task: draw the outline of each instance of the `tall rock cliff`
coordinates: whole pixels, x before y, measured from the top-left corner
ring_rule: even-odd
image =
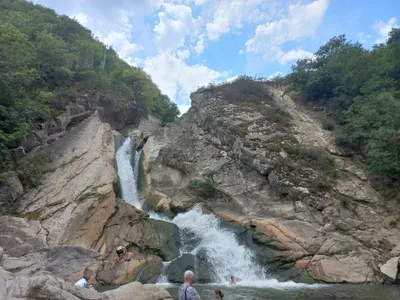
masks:
[[[346,157],[334,146],[332,134],[322,129],[306,110],[292,101],[279,87],[269,84],[260,83],[265,91],[256,97],[249,91],[249,97],[232,96],[217,89],[205,89],[191,95],[192,107],[178,122],[168,125],[149,138],[144,148],[144,165],[146,176],[145,192],[148,205],[172,214],[184,211],[197,204],[220,217],[232,226],[240,225],[242,229],[238,231],[244,242],[253,248],[262,264],[266,265],[269,275],[284,279],[294,279],[302,281],[317,280],[328,282],[377,282],[384,279],[378,268],[394,255],[400,244],[400,230],[398,224],[399,205],[388,200],[384,200],[369,182],[369,175],[355,158]]]

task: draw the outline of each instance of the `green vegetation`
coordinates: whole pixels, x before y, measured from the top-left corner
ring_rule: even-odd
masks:
[[[331,118],[338,124],[340,133],[336,140],[338,145],[362,154],[370,171],[374,174],[386,176],[397,183],[400,179],[400,29],[393,29],[390,34],[387,43],[376,45],[370,50],[363,48],[361,44],[346,40],[344,35],[333,38],[316,52],[313,58],[301,59],[292,67],[292,73],[285,78],[289,87],[288,91],[295,90],[301,92],[301,96],[307,100],[327,107]],[[323,125],[328,131],[330,126]]]
[[[200,179],[194,179],[189,182],[188,186],[187,186],[189,190],[197,196],[201,197],[205,199],[209,199],[217,195],[217,185],[215,181],[214,180],[215,172],[207,172],[203,174],[202,175]]]
[[[324,149],[310,148],[304,147],[298,144],[290,145],[292,144],[284,144],[283,148],[289,155],[300,163],[304,166],[313,168],[314,169],[323,171],[325,175],[332,177],[336,177],[337,173],[336,167],[335,160],[326,153]]]
[[[322,128],[325,130],[331,131],[334,130],[335,126],[334,128],[334,124],[331,120],[327,119],[324,119],[322,122]]]
[[[82,91],[90,89],[97,89],[103,96],[104,105],[119,105],[123,107],[129,107],[136,103],[144,114],[154,114],[162,118],[164,124],[174,120],[179,114],[177,106],[161,93],[148,74],[139,68],[132,67],[118,57],[117,53],[94,38],[91,32],[80,25],[77,21],[64,16],[57,15],[54,11],[22,0],[1,0],[0,5],[0,162],[0,171],[8,168],[11,160],[8,149],[18,146],[23,137],[39,123],[61,113],[64,107],[57,105],[56,98],[67,91]]]
[[[48,161],[46,154],[42,152],[36,152],[34,153],[30,153],[21,159],[18,163],[17,167],[19,175],[21,181],[24,186],[36,187],[40,184],[44,174],[45,166]]]
[[[230,82],[225,82],[218,85],[211,83],[206,87],[202,87],[197,90],[196,93],[203,93],[208,92],[214,94],[219,94],[225,99],[234,102],[236,101],[241,102],[271,102],[272,98],[268,92],[264,82],[258,81],[254,77],[243,75]]]

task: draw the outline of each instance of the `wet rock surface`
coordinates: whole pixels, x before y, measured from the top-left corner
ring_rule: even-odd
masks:
[[[190,270],[194,272],[195,272],[196,260],[195,256],[191,254],[187,253],[186,253],[174,260],[169,264],[166,270],[167,278],[169,282],[174,283],[181,283],[183,280],[184,275],[185,271]]]

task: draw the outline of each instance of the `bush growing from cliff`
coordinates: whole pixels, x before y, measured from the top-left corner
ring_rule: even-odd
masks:
[[[197,179],[192,179],[189,183],[187,187],[191,193],[192,193],[197,196],[201,197],[205,199],[209,199],[215,196],[217,192],[217,185],[214,179],[215,172],[209,172],[202,174],[201,178]]]
[[[232,81],[219,84],[220,85],[210,84],[208,86],[199,88],[195,93],[201,93],[208,92],[213,94],[220,93],[224,99],[235,102],[235,101],[242,102],[271,102],[272,98],[267,89],[264,82],[256,80],[256,79],[249,76],[243,75]]]
[[[17,167],[18,172],[21,182],[26,186],[33,187],[37,187],[41,183],[43,176],[45,168],[46,163],[48,162],[45,154],[41,152],[37,152],[35,153],[31,153],[26,156],[19,161]]]
[[[284,144],[283,147],[286,152],[293,158],[303,165],[310,167],[314,169],[323,171],[327,176],[333,177],[337,177],[337,171],[336,167],[335,160],[326,153],[325,150],[321,149],[314,148],[304,147],[298,144],[290,145],[292,144]]]

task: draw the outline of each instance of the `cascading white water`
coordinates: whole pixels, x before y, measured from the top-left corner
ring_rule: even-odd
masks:
[[[172,222],[178,226],[180,230],[182,239],[182,246],[181,253],[190,253],[194,255],[201,249],[205,250],[207,254],[207,258],[212,265],[218,278],[216,280],[215,284],[228,284],[232,275],[238,278],[238,286],[266,287],[280,289],[297,288],[301,287],[314,288],[321,286],[316,284],[312,285],[297,283],[292,281],[280,282],[275,279],[267,279],[265,275],[265,270],[257,264],[254,255],[251,250],[245,246],[238,243],[234,233],[222,227],[219,218],[214,215],[209,215],[203,214],[201,208],[195,208],[187,212],[179,214],[172,220],[165,216],[159,213],[149,212],[150,217],[154,219]],[[158,278],[158,284],[168,284],[167,278],[164,274]],[[166,265],[170,264],[167,261]]]
[[[134,166],[132,168],[131,160],[133,149],[133,141],[128,137],[123,144],[118,150],[116,154],[116,158],[119,178],[121,187],[122,195],[123,200],[141,210],[142,208],[142,204],[138,196],[137,185],[137,181],[139,169],[139,164],[141,155],[141,151],[136,151],[135,156],[134,162]]]
[[[182,252],[189,252],[195,255],[201,249],[206,251],[208,260],[214,267],[219,283],[224,283],[229,281],[231,276],[233,275],[242,280],[248,280],[252,281],[265,279],[263,268],[256,264],[253,253],[243,245],[239,244],[233,232],[221,227],[220,220],[214,215],[209,215],[203,214],[200,208],[195,208],[190,211],[176,216],[172,222],[178,226],[182,232],[187,232],[186,236],[192,240],[196,239],[195,245],[194,249],[190,249],[190,241],[185,242],[185,234],[183,234],[183,247]]]

